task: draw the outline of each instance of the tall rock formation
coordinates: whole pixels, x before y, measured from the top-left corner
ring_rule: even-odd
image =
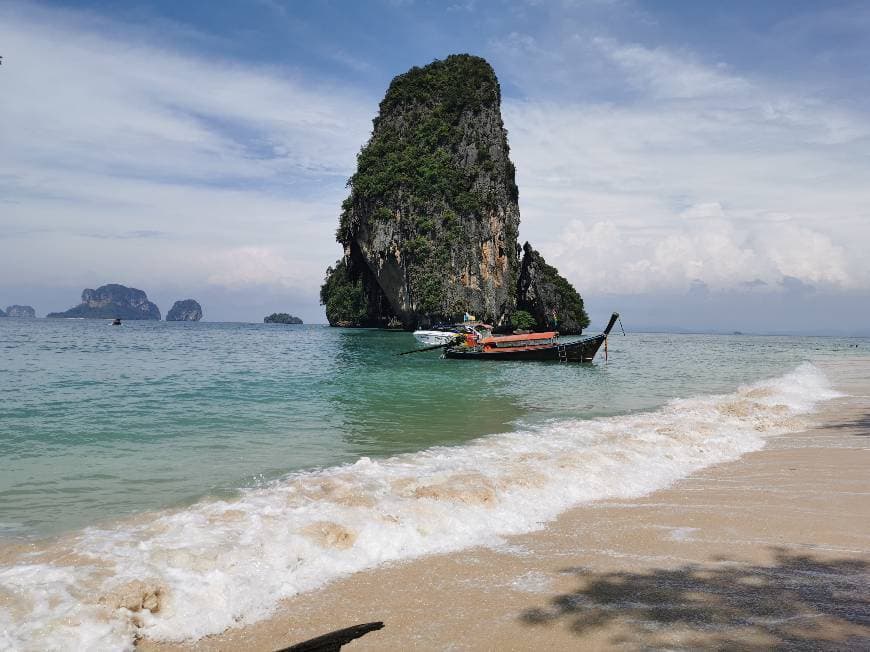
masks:
[[[50,313],[46,317],[53,318],[103,318],[107,319],[118,318],[130,320],[161,320],[161,314],[159,308],[153,303],[148,301],[146,293],[140,289],[131,288],[118,284],[108,284],[95,289],[85,289],[82,293],[82,303],[64,312]]]
[[[479,57],[455,55],[421,68],[414,68],[392,81],[375,120],[372,137],[358,156],[358,169],[348,182],[352,192],[343,204],[337,239],[345,248],[345,257],[331,269],[322,296],[330,323],[348,322],[357,325],[383,325],[396,319],[408,328],[437,319],[453,319],[467,311],[498,325],[505,325],[513,308],[517,269],[516,240],[519,221],[515,176],[500,111],[500,87],[491,66]]]
[[[200,321],[203,315],[201,306],[195,299],[187,299],[176,301],[165,317],[166,321]]]
[[[30,306],[16,305],[11,305],[6,308],[6,316],[16,318],[35,318],[36,314],[34,308]]]
[[[526,242],[524,246],[517,286],[517,309],[526,311],[534,317],[538,328],[542,330],[554,329],[563,334],[580,334],[589,323],[589,319],[585,310],[583,299],[565,278],[561,276],[555,268],[547,264],[543,257]]]
[[[381,103],[370,140],[359,152],[357,172],[349,179],[350,196],[344,201],[336,237],[344,248],[344,257],[328,269],[320,296],[331,326],[425,326],[433,322],[458,320],[466,311],[502,330],[508,330],[519,297],[542,329],[551,324],[553,311],[573,310],[563,332],[578,332],[587,324],[575,290],[533,251],[521,258],[517,240],[520,217],[515,172],[500,111],[500,87],[493,70],[484,59],[468,55],[452,55],[421,68],[416,67],[393,79]],[[521,263],[527,276],[519,275]]]

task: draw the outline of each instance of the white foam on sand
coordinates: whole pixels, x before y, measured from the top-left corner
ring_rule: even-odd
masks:
[[[0,649],[132,649],[136,636],[171,641],[194,639],[269,616],[281,599],[316,588],[338,577],[387,562],[480,545],[497,545],[505,535],[532,531],[574,505],[603,498],[630,498],[647,494],[707,466],[733,459],[764,446],[764,438],[802,429],[802,419],[820,401],[836,396],[823,374],[809,363],[782,377],[746,386],[731,394],[674,400],[657,411],[602,419],[552,421],[533,429],[486,437],[463,446],[435,448],[381,460],[360,459],[356,464],[291,475],[267,486],[242,492],[237,499],[198,503],[185,510],[163,513],[106,529],[86,529],[69,543],[76,564],[42,563],[24,558],[0,568]]]

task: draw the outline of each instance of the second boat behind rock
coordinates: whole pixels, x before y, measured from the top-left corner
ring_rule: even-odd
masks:
[[[466,341],[462,344],[444,349],[444,357],[457,359],[492,360],[548,360],[566,362],[591,362],[619,318],[619,314],[614,311],[607,326],[602,333],[594,336],[570,341],[559,341],[557,332],[536,333],[524,335],[492,336],[490,332],[477,328],[475,334],[466,335]]]

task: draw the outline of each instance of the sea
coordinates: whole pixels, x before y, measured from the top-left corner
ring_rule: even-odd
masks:
[[[802,428],[819,403],[836,395],[817,361],[868,352],[870,340],[855,338],[640,333],[612,334],[593,365],[446,360],[437,351],[398,356],[418,346],[411,333],[274,324],[129,322],[117,328],[102,320],[0,319],[0,649],[131,649],[138,638],[182,642],[269,617],[281,599],[314,589],[341,576],[382,564],[481,545],[502,546],[506,536],[539,529],[570,507],[600,499],[640,497],[703,468],[762,448],[771,438]]]

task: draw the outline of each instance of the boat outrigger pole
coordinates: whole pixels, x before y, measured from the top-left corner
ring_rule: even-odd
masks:
[[[609,333],[612,329],[618,319],[619,320],[619,312],[613,312],[607,327],[603,330],[604,336],[605,363],[608,359],[608,339]],[[623,330],[623,335],[625,335],[624,328]],[[620,323],[621,326],[621,320]]]

